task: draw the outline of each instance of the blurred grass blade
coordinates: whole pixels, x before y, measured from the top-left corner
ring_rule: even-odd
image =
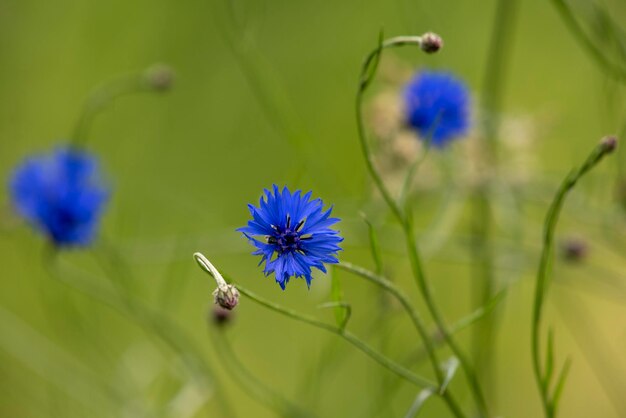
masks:
[[[168,403],[165,409],[165,417],[176,418],[193,418],[199,416],[202,409],[209,401],[213,393],[199,390],[196,384],[192,382],[184,385]]]
[[[405,415],[404,418],[412,418],[416,417],[421,410],[426,401],[435,393],[429,389],[423,389],[417,396],[410,408]]]
[[[266,119],[278,134],[288,141],[297,153],[298,170],[304,171],[311,166],[319,172],[327,172],[329,167],[335,166],[329,160],[329,153],[321,152],[316,141],[297,111],[298,107],[294,103],[284,82],[270,60],[262,53],[262,49],[254,41],[254,36],[241,37],[245,32],[235,15],[233,7],[235,2],[228,0],[209,2],[214,10],[213,15],[213,20],[230,50],[251,91]],[[333,186],[346,188],[341,177],[332,176]],[[315,155],[315,158],[304,158],[308,155]]]
[[[544,378],[544,385],[547,389],[549,387],[554,369],[554,332],[551,327],[548,332],[547,346],[546,355],[546,368]]]
[[[109,415],[118,415],[113,411],[118,411],[116,405],[133,406],[135,416],[146,416],[139,409],[137,405],[117,392],[115,387],[106,384],[96,372],[88,368],[74,357],[12,313],[0,307],[0,348],[73,399],[88,409],[94,412],[95,416]]]
[[[593,39],[587,34],[585,30],[579,22],[570,6],[566,0],[552,0],[553,4],[559,13],[562,19],[574,37],[583,48],[593,59],[599,66],[602,71],[616,80],[622,83],[626,83],[626,66],[618,64],[614,62],[605,55],[604,48],[600,48],[605,43]]]
[[[333,265],[331,268],[332,275],[331,278],[331,301],[335,303],[334,315],[337,325],[341,327],[341,324],[344,324],[344,328],[347,321],[346,316],[349,316],[345,309],[342,309],[341,304],[343,297],[343,292],[341,287],[341,283],[338,276],[337,271]]]
[[[192,264],[187,262],[179,263],[176,261],[176,254],[182,253],[186,247],[183,239],[180,235],[176,240],[170,258],[171,260],[167,266],[164,274],[161,280],[158,290],[158,304],[161,309],[168,312],[176,311],[179,307],[182,300],[183,293],[189,283],[190,275],[190,268]],[[194,248],[196,246],[193,239]]]
[[[439,389],[439,394],[444,394],[449,384],[454,377],[459,366],[459,360],[455,357],[451,357],[443,366],[442,368],[445,373],[443,381]]]
[[[450,327],[450,332],[456,333],[470,326],[491,313],[504,297],[508,289],[503,289],[494,296],[486,305],[481,307],[477,309],[473,312],[466,316],[460,319]]]
[[[558,406],[569,371],[571,367],[571,359],[568,358],[565,363],[562,369],[556,384],[554,392],[552,399],[551,407],[555,416]]]

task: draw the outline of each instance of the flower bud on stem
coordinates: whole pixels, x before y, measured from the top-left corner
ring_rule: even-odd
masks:
[[[592,151],[581,166],[571,171],[565,178],[556,193],[546,215],[543,234],[543,246],[535,284],[535,290],[531,328],[531,343],[533,370],[546,418],[555,418],[560,394],[566,379],[569,368],[569,360],[565,363],[554,383],[554,368],[552,364],[553,350],[552,337],[549,333],[545,359],[541,354],[542,350],[540,341],[540,337],[544,304],[552,278],[551,273],[555,232],[560,213],[566,198],[569,193],[583,176],[592,169],[607,155],[613,152],[617,145],[617,139],[613,137],[604,137]]]
[[[173,72],[170,67],[162,64],[156,64],[143,71],[123,75],[108,81],[94,89],[87,98],[83,106],[82,110],[71,137],[71,146],[77,148],[82,147],[86,141],[91,126],[96,116],[103,110],[114,102],[117,98],[128,95],[137,93],[153,91],[163,91],[167,90],[171,87],[173,80]]]
[[[230,310],[237,306],[239,298],[239,292],[235,286],[227,283],[219,272],[207,258],[203,254],[196,252],[193,256],[196,261],[201,268],[215,279],[217,286],[213,293],[215,303],[225,309]]]

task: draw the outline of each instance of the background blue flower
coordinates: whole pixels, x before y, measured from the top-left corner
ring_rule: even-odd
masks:
[[[304,194],[299,190],[292,194],[285,186],[281,192],[275,184],[272,191],[265,189],[265,198],[260,198],[259,207],[248,205],[252,217],[247,226],[239,229],[257,249],[253,254],[262,256],[260,264],[266,262],[264,272],[266,276],[274,272],[276,280],[283,290],[290,277],[304,277],[309,287],[312,279],[310,268],[314,267],[326,273],[324,263],[337,263],[336,253],[341,249],[338,244],[343,240],[336,230],[329,228],[340,219],[330,217],[332,207],[325,211],[321,199],[310,200],[312,192]],[[263,237],[261,240],[254,237]]]
[[[22,162],[14,171],[10,184],[10,194],[13,206],[19,214],[52,240],[57,247],[66,246],[87,245],[93,240],[103,208],[110,194],[100,181],[97,159],[86,152],[69,148],[60,148],[50,154],[31,157]]]
[[[421,71],[415,75],[406,87],[404,93],[406,120],[409,125],[416,130],[422,139],[431,141],[435,147],[444,147],[449,141],[466,133],[469,127],[469,92],[465,84],[453,75],[447,72]]]

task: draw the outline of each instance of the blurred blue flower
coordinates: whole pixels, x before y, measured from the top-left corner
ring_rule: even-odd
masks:
[[[312,279],[310,268],[314,267],[326,273],[324,263],[338,263],[336,253],[342,249],[338,245],[343,239],[336,230],[329,228],[340,219],[330,217],[332,207],[324,211],[321,199],[310,200],[312,192],[304,194],[299,189],[292,194],[285,186],[281,192],[275,184],[272,191],[265,189],[265,196],[260,198],[259,207],[248,205],[253,219],[248,222],[247,226],[239,229],[257,249],[253,254],[263,256],[259,264],[266,262],[264,272],[266,276],[274,272],[276,280],[283,290],[291,277],[304,277],[309,287]],[[254,237],[264,237],[259,239]]]
[[[95,235],[100,217],[110,194],[100,181],[97,159],[86,152],[68,147],[58,149],[48,155],[40,155],[28,158],[15,169],[9,186],[12,203],[18,214],[47,236],[58,247],[90,245]]]
[[[422,71],[417,73],[405,88],[404,95],[406,118],[407,123],[418,132],[419,136],[424,140],[431,141],[433,145],[440,148],[445,146],[449,141],[466,133],[469,127],[469,91],[465,84],[453,75],[446,72]]]

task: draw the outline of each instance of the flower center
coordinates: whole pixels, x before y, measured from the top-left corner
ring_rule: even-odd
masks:
[[[298,252],[305,253],[301,246],[302,241],[312,238],[309,236],[305,236],[301,235],[300,231],[305,221],[303,220],[298,223],[295,228],[291,229],[291,219],[288,214],[286,225],[284,228],[272,225],[274,230],[274,234],[267,237],[267,243],[273,245],[278,253]]]

